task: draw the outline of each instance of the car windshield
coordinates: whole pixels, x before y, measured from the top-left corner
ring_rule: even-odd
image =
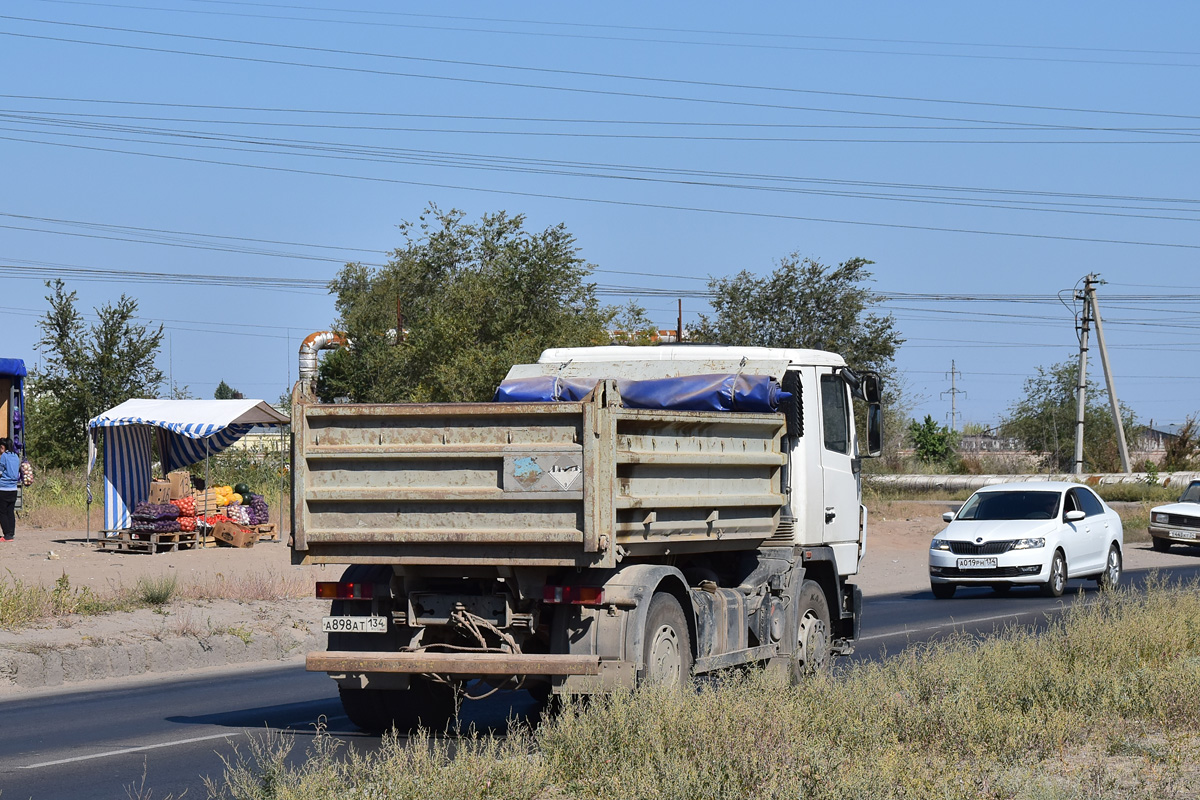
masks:
[[[971,497],[957,515],[957,520],[1015,520],[1024,519],[1045,520],[1057,517],[1061,493],[1057,492],[1019,490],[1021,491],[1002,491],[978,492]]]
[[[1188,486],[1188,487],[1180,498],[1180,502],[1185,502],[1200,503],[1200,482],[1194,482]]]

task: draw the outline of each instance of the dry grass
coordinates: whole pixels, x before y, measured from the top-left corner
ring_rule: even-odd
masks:
[[[160,609],[175,602],[225,600],[240,602],[273,601],[312,597],[312,581],[302,574],[280,574],[269,570],[227,576],[221,573],[201,576],[187,583],[179,583],[174,575],[140,578],[133,588],[115,584],[102,592],[93,591],[90,587],[74,587],[65,573],[50,587],[28,584],[8,574],[7,578],[0,578],[0,630],[19,630],[53,619],[63,620],[73,614],[92,615],[146,608]]]
[[[1145,597],[1122,592],[1071,609],[1039,635],[1017,628],[983,641],[964,636],[912,648],[885,662],[853,665],[793,687],[763,672],[736,673],[687,693],[647,689],[570,705],[535,731],[519,730],[503,738],[385,740],[377,751],[340,753],[332,738],[318,734],[306,761],[288,760],[289,739],[276,736],[258,742],[230,762],[222,783],[210,786],[213,797],[264,798],[386,797],[391,798],[662,798],[803,798],[807,800],[858,798],[1038,798],[1045,800],[1128,798],[1134,800],[1200,796],[1200,765],[1188,756],[1200,738],[1200,585],[1183,587],[1154,586]]]
[[[65,572],[56,582],[53,588],[27,584],[13,577],[10,571],[6,579],[0,581],[0,630],[15,630],[28,627],[47,619],[61,619],[74,614],[91,615],[131,609],[138,606],[138,601],[132,592],[120,590],[101,596],[88,587],[73,587]]]
[[[231,600],[240,602],[269,601],[312,597],[312,579],[303,574],[281,574],[270,570],[227,575],[220,573],[199,576],[185,585],[179,587],[175,597],[184,600]]]

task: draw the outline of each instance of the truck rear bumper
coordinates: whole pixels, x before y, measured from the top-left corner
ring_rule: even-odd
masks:
[[[590,655],[542,654],[516,655],[489,653],[369,652],[357,651],[323,651],[308,653],[306,660],[307,671],[334,673],[390,673],[474,676],[546,676],[599,675],[601,671],[600,657]]]

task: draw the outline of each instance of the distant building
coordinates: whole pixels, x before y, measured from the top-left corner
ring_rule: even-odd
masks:
[[[959,453],[1010,453],[1023,452],[1024,448],[1020,439],[1015,437],[1001,437],[989,432],[977,434],[963,435],[958,448]]]
[[[1164,453],[1168,442],[1178,439],[1184,425],[1178,424],[1156,424],[1152,419],[1149,424],[1140,431],[1137,441],[1133,448],[1135,451],[1149,453]]]

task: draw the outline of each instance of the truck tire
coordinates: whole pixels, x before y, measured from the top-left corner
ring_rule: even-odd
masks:
[[[366,733],[378,735],[393,727],[392,717],[388,709],[384,691],[368,689],[352,688],[339,685],[339,695],[343,709],[352,724]]]
[[[830,613],[827,599],[821,586],[816,581],[804,580],[797,598],[797,643],[790,660],[790,676],[793,681],[798,681],[822,668],[828,661],[830,650]]]
[[[419,728],[424,728],[434,733],[445,733],[450,722],[456,716],[457,706],[454,691],[451,687],[414,678],[410,690],[363,689],[339,686],[339,695],[346,715],[354,725],[365,732],[378,735],[392,729],[403,735]]]
[[[452,687],[413,677],[409,690],[386,691],[388,709],[391,714],[393,725],[399,733],[404,734],[422,727],[434,733],[446,732],[450,723],[457,715],[458,705],[455,691]]]
[[[682,608],[675,597],[667,593],[660,592],[654,594],[649,606],[643,640],[643,650],[638,679],[639,684],[656,684],[683,687],[690,677],[692,665],[692,653],[688,625]]]

